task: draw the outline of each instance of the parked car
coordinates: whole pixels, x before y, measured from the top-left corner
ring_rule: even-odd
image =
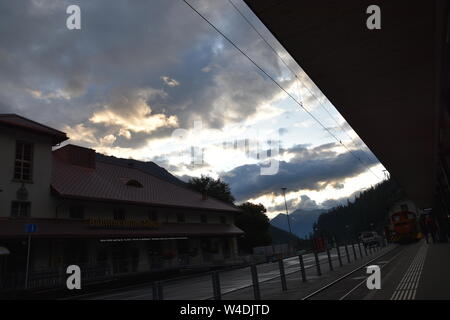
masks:
[[[374,245],[376,245],[380,246],[382,243],[382,238],[377,232],[371,231],[361,232],[360,238],[364,245],[366,247]]]

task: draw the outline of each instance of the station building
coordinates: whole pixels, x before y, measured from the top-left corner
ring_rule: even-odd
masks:
[[[42,279],[55,279],[64,275],[68,265],[76,264],[81,267],[85,277],[96,278],[127,274],[175,269],[188,266],[222,265],[231,262],[238,255],[237,238],[244,233],[234,225],[234,216],[240,211],[237,207],[192,190],[166,171],[153,163],[122,159],[97,154],[94,150],[69,144],[59,146],[68,139],[65,133],[14,114],[2,114],[0,118],[0,253],[0,286],[13,286],[23,280],[27,262],[28,247],[30,247],[30,281]]]

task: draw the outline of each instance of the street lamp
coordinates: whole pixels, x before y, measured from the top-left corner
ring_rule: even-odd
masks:
[[[280,189],[282,190],[285,204],[285,207],[287,219],[289,231],[291,238],[290,243],[292,240],[292,234],[290,222],[288,210],[287,205],[285,194],[287,188],[284,187]]]

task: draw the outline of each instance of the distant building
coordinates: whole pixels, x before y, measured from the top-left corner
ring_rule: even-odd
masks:
[[[91,279],[133,273],[175,269],[185,266],[198,266],[208,264],[226,264],[238,255],[237,237],[244,233],[234,225],[234,215],[240,211],[237,207],[190,190],[165,170],[153,164],[98,155],[94,150],[68,144],[52,152],[52,148],[69,139],[64,133],[14,114],[2,114],[0,118],[0,267],[0,288],[19,286],[23,280],[26,267],[27,239],[31,233],[30,272],[30,286],[40,286],[42,279],[60,279],[68,265],[75,264],[81,266],[83,276]]]

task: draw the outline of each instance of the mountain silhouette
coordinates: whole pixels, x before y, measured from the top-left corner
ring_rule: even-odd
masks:
[[[326,209],[322,209],[306,210],[298,209],[289,214],[289,216],[292,232],[295,235],[303,238],[309,235],[313,230],[313,225],[321,214],[326,211]],[[271,225],[283,230],[289,231],[288,223],[287,221],[286,214],[280,213],[271,220],[270,221]]]

